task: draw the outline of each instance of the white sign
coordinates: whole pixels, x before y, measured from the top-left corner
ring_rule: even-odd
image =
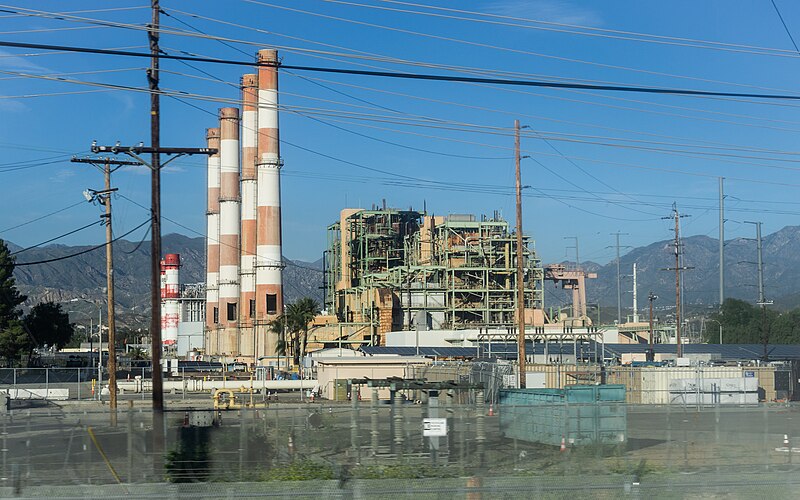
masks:
[[[447,436],[447,418],[423,418],[423,436],[428,437],[442,437]]]

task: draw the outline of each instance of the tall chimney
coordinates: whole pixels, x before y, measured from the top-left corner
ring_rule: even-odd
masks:
[[[238,313],[239,307],[239,264],[240,252],[239,248],[240,214],[239,185],[239,112],[237,108],[220,108],[220,260],[219,283],[220,322],[223,327],[222,352],[228,354],[239,355]]]
[[[241,351],[243,355],[253,355],[253,362],[257,364],[258,344],[254,329],[256,290],[256,261],[257,243],[256,239],[257,201],[257,178],[256,174],[257,154],[257,74],[245,74],[241,80],[241,86],[243,107],[242,118],[242,134],[241,219],[241,256],[240,321],[241,337],[243,341]]]
[[[206,264],[207,273],[206,284],[206,329],[208,333],[206,337],[206,353],[219,354],[218,332],[219,315],[218,311],[219,303],[219,267],[220,261],[219,240],[220,236],[219,232],[220,162],[220,156],[218,152],[209,156],[207,162],[207,247]],[[207,147],[219,151],[220,143],[219,128],[208,128],[207,133]]]
[[[279,146],[278,111],[278,75],[277,71],[278,59],[276,50],[265,49],[258,52],[258,143],[257,176],[257,250],[256,273],[256,303],[257,335],[265,340],[261,343],[267,354],[275,354],[277,335],[269,333],[268,323],[283,312],[281,230],[280,195],[280,172],[281,164]]]
[[[178,330],[180,307],[180,280],[179,276],[180,260],[179,254],[166,254],[164,258],[161,262],[161,281],[162,314],[161,318],[162,338],[162,343],[164,347],[175,347],[178,339]]]

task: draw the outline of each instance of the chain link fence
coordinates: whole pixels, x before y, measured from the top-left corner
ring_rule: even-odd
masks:
[[[615,498],[623,494],[671,498],[729,491],[745,496],[771,491],[786,499],[800,487],[800,406],[790,404],[704,408],[622,404],[627,414],[626,430],[618,443],[540,445],[536,430],[508,437],[509,414],[525,416],[526,407],[491,406],[487,403],[460,404],[454,394],[442,390],[437,405],[364,400],[347,403],[274,403],[267,407],[222,411],[174,409],[165,412],[162,447],[154,440],[153,415],[144,405],[125,402],[112,426],[108,410],[95,403],[49,404],[38,408],[16,409],[0,417],[0,497],[72,496],[76,498],[154,495],[158,497],[230,497],[297,496],[465,498],[520,497],[555,498],[578,494]],[[432,437],[428,418],[447,419]]]

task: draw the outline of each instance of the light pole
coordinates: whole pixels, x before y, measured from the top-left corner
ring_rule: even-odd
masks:
[[[721,322],[717,320],[713,319],[707,319],[707,321],[717,323],[719,327],[719,344],[723,344],[723,330]]]

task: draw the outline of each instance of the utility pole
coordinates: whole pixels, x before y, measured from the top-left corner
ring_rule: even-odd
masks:
[[[150,93],[151,115],[151,163],[151,263],[151,320],[150,324],[152,380],[152,406],[154,414],[154,436],[162,435],[163,423],[163,383],[160,363],[162,343],[161,336],[161,304],[160,287],[161,229],[160,192],[160,106],[159,83],[159,35],[160,11],[159,0],[151,0],[152,20],[148,33],[151,56],[151,65],[147,75]],[[155,451],[160,453],[161,447],[157,446]]]
[[[111,194],[118,189],[111,189],[111,173],[121,166],[130,165],[139,165],[139,162],[121,160],[82,158],[72,158],[71,161],[75,163],[89,163],[103,170],[104,174],[104,191],[86,190],[85,195],[89,201],[99,200],[105,207],[105,213],[101,217],[105,218],[106,234],[106,266],[107,288],[108,338],[108,347],[109,355],[108,362],[110,403],[111,425],[116,427],[117,417],[116,352],[115,347],[116,338],[115,319],[115,290],[113,270],[113,241]],[[102,327],[100,333],[100,355],[102,360]],[[112,164],[116,167],[112,170]]]
[[[526,388],[526,356],[525,333],[524,302],[524,271],[523,266],[524,254],[522,230],[522,209],[520,155],[520,125],[519,120],[514,120],[515,138],[515,166],[516,188],[516,231],[517,263],[517,299],[518,341],[518,353],[519,387]]]
[[[724,178],[719,176],[719,306],[721,310],[724,299],[724,221],[725,223],[724,214]]]
[[[766,300],[764,291],[763,274],[762,242],[761,235],[761,222],[743,221],[746,223],[756,225],[757,256],[758,278],[758,299],[757,304],[761,309],[761,331],[761,338],[763,346],[763,360],[768,361],[768,354],[769,333],[766,322],[766,306],[772,304],[773,300]]]
[[[681,265],[682,249],[682,245],[680,237],[680,229],[679,220],[683,217],[687,217],[687,215],[683,215],[678,212],[676,203],[673,203],[673,215],[662,219],[674,219],[675,224],[674,229],[675,234],[674,241],[675,267],[661,269],[664,270],[675,270],[676,308],[675,316],[676,326],[676,339],[677,349],[676,353],[678,358],[682,357],[683,353],[681,335],[681,271],[691,269],[693,267],[686,267]]]
[[[648,294],[649,306],[649,345],[647,357],[647,361],[654,361],[654,334],[653,311],[653,303],[658,297],[651,292]]]
[[[618,325],[622,323],[621,318],[621,283],[620,260],[620,243],[619,239],[621,235],[628,235],[628,233],[615,232],[617,233],[612,233],[616,238],[616,257],[617,279],[617,323]]]
[[[109,328],[108,341],[109,356],[108,360],[111,425],[116,426],[117,420],[116,416],[117,406],[116,361],[115,340],[116,342],[115,319],[114,289],[112,232],[111,191],[111,170],[110,159],[107,159],[104,166],[104,189],[108,194],[104,199],[106,223],[106,261],[108,324]]]

